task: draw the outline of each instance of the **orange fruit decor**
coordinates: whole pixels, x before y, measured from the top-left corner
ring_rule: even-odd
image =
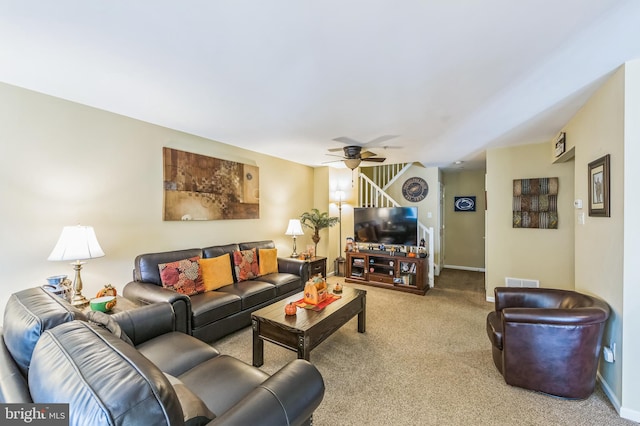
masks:
[[[110,284],[106,284],[103,288],[99,290],[96,296],[96,297],[113,296],[117,296],[117,291],[115,287],[114,287]]]
[[[287,303],[289,304],[285,305],[285,314],[289,316],[296,315],[297,311],[297,306],[293,303]]]

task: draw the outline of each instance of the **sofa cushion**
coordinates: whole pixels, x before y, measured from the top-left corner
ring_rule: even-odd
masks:
[[[189,370],[195,366],[209,359],[214,358],[220,354],[216,349],[204,342],[184,333],[173,331],[158,336],[136,346],[137,350],[148,359],[162,371],[172,375],[177,376]],[[167,350],[167,348],[175,348],[180,350],[175,351]]]
[[[237,282],[240,282],[253,279],[259,276],[259,267],[256,249],[236,251],[233,254],[235,273]]]
[[[269,283],[275,286],[277,291],[278,296],[297,290],[302,291],[302,285],[301,278],[295,274],[285,273],[279,273],[277,272],[266,275],[260,277],[259,280],[265,282]]]
[[[278,272],[277,249],[258,249],[259,273],[261,276],[269,274]]]
[[[212,258],[200,259],[199,261],[201,268],[205,291],[211,291],[226,285],[232,284],[234,280],[231,270],[230,256],[228,253]]]
[[[258,249],[264,249],[275,248],[275,243],[271,240],[262,240],[264,241],[242,242],[238,244],[239,248],[239,250],[248,250],[253,248]]]
[[[220,288],[217,292],[231,293],[241,298],[241,309],[245,310],[276,298],[276,289],[274,285],[269,283],[258,280],[250,280],[248,281],[244,281]]]
[[[77,319],[86,319],[85,315],[59,297],[53,296],[40,287],[20,291],[10,296],[5,308],[3,326],[3,337],[5,344],[23,375],[27,377],[33,350],[43,332],[56,326]]]
[[[173,387],[181,406],[183,413],[185,426],[201,426],[206,424],[217,416],[209,410],[205,403],[195,394],[179,379],[169,374],[165,373],[165,375]]]
[[[235,285],[223,286],[218,290],[197,295],[191,297],[192,325],[195,328],[203,326],[241,311],[242,309],[242,302],[241,297],[230,292],[225,292],[224,289]]]
[[[199,262],[200,257],[196,256],[191,258],[160,264],[158,265],[162,287],[190,296],[196,294],[203,293],[205,290]]]
[[[125,424],[182,424],[183,414],[173,387],[161,371],[134,348],[100,327],[81,321],[73,321],[58,326],[43,333],[34,350],[29,377],[29,388],[34,403],[69,403],[69,424],[78,425]]]
[[[205,362],[178,377],[190,389],[203,400],[208,407],[215,413],[224,413],[254,389],[259,386],[269,377],[266,373],[235,358],[225,355],[220,356]],[[219,391],[224,388],[224,392]]]
[[[163,263],[167,263],[198,256],[199,257],[203,257],[202,249],[187,249],[185,250],[180,250],[164,252],[152,253],[138,255],[135,259],[134,280],[151,283],[162,286],[158,265]]]

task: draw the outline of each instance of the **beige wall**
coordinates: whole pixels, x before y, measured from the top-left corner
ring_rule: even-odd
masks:
[[[573,162],[557,164],[552,164],[549,157],[549,142],[505,148],[494,149],[487,151],[487,166],[486,187],[487,191],[486,280],[486,295],[489,299],[493,298],[495,286],[505,286],[505,277],[532,279],[540,280],[540,287],[548,287],[573,289],[574,277],[574,222],[573,199],[574,178]],[[559,217],[558,229],[516,229],[512,227],[512,212],[513,180],[520,178],[559,177],[558,211]]]
[[[575,197],[583,200],[584,209],[577,211],[585,215],[585,225],[576,224],[575,247],[576,264],[575,271],[576,290],[597,295],[606,300],[613,309],[605,341],[621,341],[621,333],[623,289],[623,225],[624,137],[624,72],[622,68],[611,77],[564,128],[567,134],[576,144],[575,162],[576,166]],[[611,154],[611,218],[593,217],[588,216],[588,184],[587,177],[588,163],[601,157],[606,154]],[[616,394],[621,394],[621,378],[620,363],[609,364],[601,363],[601,371]]]
[[[640,156],[640,61],[633,61],[618,69],[565,127],[568,136],[575,140],[576,148],[575,162],[576,166],[575,195],[584,201],[585,225],[576,224],[575,247],[575,263],[576,290],[597,295],[606,300],[612,308],[612,314],[607,326],[603,344],[609,346],[616,342],[616,361],[612,363],[601,362],[599,370],[605,389],[614,404],[624,417],[640,422],[640,366],[637,361],[640,357],[640,342],[637,337],[640,326],[640,312],[638,308],[640,274],[636,265],[640,257],[640,227],[634,214],[640,207],[635,183],[640,182],[639,162]],[[587,164],[606,155],[610,155],[611,214],[608,218],[588,216],[587,202],[588,198]]]
[[[484,197],[485,183],[485,170],[472,170],[468,171],[443,171],[443,181],[445,188],[444,222],[445,226],[444,235],[445,242],[444,247],[444,261],[445,267],[455,267],[484,270],[485,264],[485,201]],[[476,196],[476,212],[454,212],[454,206],[455,196]]]
[[[262,239],[274,239],[281,253],[288,255],[291,251],[291,238],[284,235],[289,218],[296,218],[314,204],[314,172],[312,168],[249,151],[0,83],[0,193],[3,199],[0,214],[0,266],[3,272],[0,297],[0,315],[4,308],[8,295],[14,291],[46,283],[45,277],[58,274],[72,275],[72,267],[64,262],[48,262],[47,258],[65,225],[84,224],[93,226],[107,256],[87,262],[83,270],[85,294],[92,297],[105,283],[111,283],[120,290],[131,279],[134,257],[140,253]],[[195,222],[163,222],[162,217],[162,146],[235,161],[257,165],[260,173],[260,219]],[[311,242],[308,232],[298,243],[303,246]]]

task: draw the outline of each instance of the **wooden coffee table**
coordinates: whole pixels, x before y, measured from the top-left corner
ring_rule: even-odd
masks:
[[[366,325],[366,291],[343,286],[342,298],[333,302],[318,312],[310,309],[298,308],[296,316],[285,316],[284,309],[286,304],[300,300],[303,296],[302,292],[256,311],[252,315],[253,341],[253,365],[257,367],[263,365],[264,341],[268,341],[297,352],[299,359],[310,360],[310,351],[317,346],[356,315],[358,315],[358,332],[364,333]]]

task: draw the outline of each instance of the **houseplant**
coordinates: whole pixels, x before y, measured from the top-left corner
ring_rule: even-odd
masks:
[[[311,211],[303,213],[300,218],[302,226],[313,230],[314,232],[312,239],[315,245],[314,252],[317,256],[317,245],[320,240],[319,231],[325,228],[331,227],[339,222],[339,217],[330,217],[327,211],[321,213],[318,209],[314,208]]]

